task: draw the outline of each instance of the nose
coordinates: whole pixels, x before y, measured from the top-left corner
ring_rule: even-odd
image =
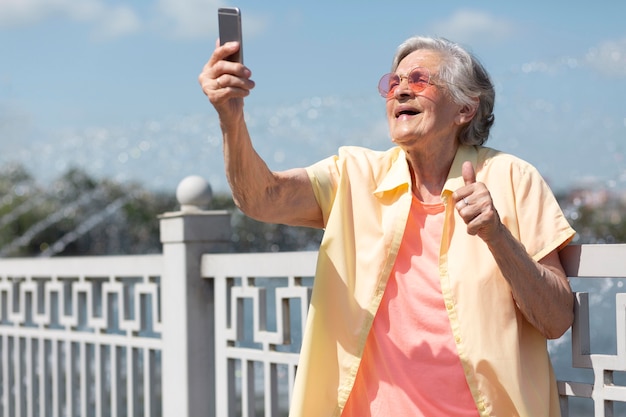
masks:
[[[400,76],[400,81],[394,92],[394,96],[397,98],[402,97],[412,96],[414,93],[412,89],[409,84],[409,78],[406,76]]]

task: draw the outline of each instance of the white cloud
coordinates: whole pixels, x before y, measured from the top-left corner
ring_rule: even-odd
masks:
[[[564,56],[551,61],[537,61],[524,63],[521,67],[521,71],[525,73],[544,73],[555,75],[570,70],[582,67],[589,68],[599,73],[609,77],[626,77],[626,38],[619,40],[612,40],[603,42],[596,46],[591,48],[579,58]]]
[[[0,30],[33,25],[54,18],[58,18],[90,24],[93,36],[99,39],[119,37],[147,29],[166,37],[189,38],[217,38],[217,9],[225,4],[223,0],[150,0],[153,8],[147,7],[153,14],[140,17],[135,10],[131,0],[110,4],[108,0],[0,0]],[[253,35],[263,30],[268,25],[262,17],[244,15],[245,36]]]
[[[141,26],[139,19],[132,9],[124,6],[119,6],[117,7],[106,11],[101,17],[98,22],[95,32],[96,35],[101,38],[114,38],[137,32]]]
[[[432,29],[436,35],[445,37],[456,42],[469,43],[474,43],[480,41],[501,41],[509,37],[515,30],[515,25],[511,22],[484,12],[472,10],[459,10],[447,19],[437,22],[432,25]]]
[[[587,65],[605,75],[612,76],[622,77],[626,76],[626,38],[619,40],[606,41],[597,46],[590,49],[585,56],[585,61]]]
[[[15,27],[32,23],[41,20],[53,8],[51,2],[38,0],[5,0],[0,3],[0,28]]]
[[[140,24],[139,19],[130,7],[109,5],[101,0],[1,0],[0,5],[0,29],[32,25],[53,17],[59,17],[78,22],[90,22],[95,26],[94,33],[100,37],[115,37],[138,31]]]
[[[157,10],[166,24],[171,30],[174,36],[186,38],[199,38],[211,36],[215,36],[217,24],[217,17],[215,12],[220,5],[221,1],[217,0],[158,0],[157,5]]]
[[[224,2],[220,0],[157,0],[157,11],[159,15],[159,19],[160,27],[169,35],[180,38],[210,38],[215,39],[217,36],[217,8],[225,6]],[[247,14],[243,11],[242,16],[244,36],[249,37],[263,31],[267,24],[266,19],[260,16]]]

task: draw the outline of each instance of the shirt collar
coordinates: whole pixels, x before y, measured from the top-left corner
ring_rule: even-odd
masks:
[[[397,146],[395,158],[389,170],[381,182],[373,193],[375,196],[380,198],[384,193],[405,185],[410,189],[411,183],[411,178],[407,160],[404,151]]]
[[[476,170],[478,159],[478,151],[475,146],[461,145],[458,148],[442,191],[442,197],[452,193],[457,189],[465,185],[462,175],[462,166],[465,161],[470,161]]]
[[[465,185],[462,175],[462,164],[466,161],[470,161],[476,170],[478,158],[478,152],[476,147],[465,145],[459,145],[442,191],[442,197],[453,192],[457,189]],[[406,155],[402,149],[398,147],[395,160],[388,172],[374,192],[377,197],[381,197],[386,192],[405,185],[410,188],[411,184],[410,172],[407,160]]]

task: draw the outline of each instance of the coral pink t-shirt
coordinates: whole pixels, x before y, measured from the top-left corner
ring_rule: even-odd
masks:
[[[438,268],[440,243],[444,219],[444,204],[425,204],[413,197],[409,219],[397,258],[367,340],[355,382],[341,417],[388,416],[473,416],[478,416],[477,408],[470,392],[456,348],[441,291]]]

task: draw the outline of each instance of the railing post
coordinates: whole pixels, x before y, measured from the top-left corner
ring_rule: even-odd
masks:
[[[164,417],[198,417],[215,416],[215,369],[214,294],[213,281],[201,279],[201,256],[205,253],[229,252],[231,245],[230,213],[224,211],[203,211],[211,198],[210,186],[202,179],[194,176],[185,178],[177,188],[177,197],[182,209],[178,212],[166,213],[160,217],[161,241],[163,245],[163,275],[161,280],[162,348],[162,393]]]

